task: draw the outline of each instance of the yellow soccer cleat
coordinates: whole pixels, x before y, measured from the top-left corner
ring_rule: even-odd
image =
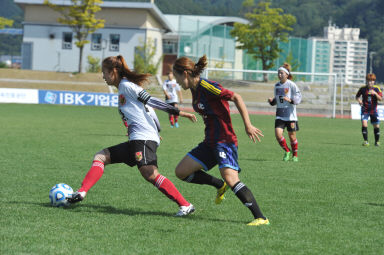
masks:
[[[246,225],[251,226],[255,226],[266,225],[270,225],[270,223],[268,219],[258,218],[256,219],[255,219],[251,222]]]
[[[223,185],[220,189],[217,190],[217,195],[215,200],[215,204],[220,204],[224,198],[224,195],[227,190],[229,187],[226,183],[225,181]]]

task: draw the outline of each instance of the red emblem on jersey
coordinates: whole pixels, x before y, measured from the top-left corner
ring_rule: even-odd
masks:
[[[119,103],[120,105],[124,105],[126,103],[126,99],[125,99],[124,95],[121,94],[119,97]]]
[[[288,94],[289,90],[289,88],[284,88],[285,95],[286,94]]]
[[[136,161],[141,161],[142,159],[142,152],[140,151],[135,153],[135,157]]]

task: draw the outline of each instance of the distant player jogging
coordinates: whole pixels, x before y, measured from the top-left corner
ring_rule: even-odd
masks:
[[[368,122],[369,117],[371,122],[374,128],[375,146],[380,146],[379,137],[380,139],[380,130],[379,125],[380,121],[378,118],[377,106],[378,102],[382,100],[382,92],[378,86],[374,85],[376,78],[375,74],[371,73],[366,75],[366,85],[359,89],[356,95],[356,99],[361,107],[361,112],[362,134],[364,140],[362,146],[369,146],[368,137],[368,129],[367,131]]]
[[[174,78],[174,76],[172,72],[168,72],[168,79],[164,81],[163,86],[163,91],[166,98],[165,102],[175,107],[178,107],[178,103],[183,101],[180,87],[179,85]],[[169,120],[172,128],[174,127],[178,128],[179,127],[178,120],[178,116],[170,113],[169,116]]]
[[[207,60],[205,54],[196,64],[190,59],[186,57],[182,57],[176,60],[173,67],[173,72],[177,81],[182,87],[185,90],[189,89],[192,94],[192,101],[193,109],[202,116],[205,124],[205,140],[191,150],[180,162],[176,168],[175,172],[177,177],[182,180],[190,183],[211,185],[217,189],[217,193],[215,203],[218,204],[223,200],[225,191],[230,187],[239,199],[253,214],[254,220],[247,225],[251,226],[268,225],[269,221],[262,213],[251,191],[239,178],[240,169],[237,156],[238,144],[236,135],[232,126],[228,101],[234,102],[242,117],[244,124],[246,133],[253,142],[260,141],[259,136],[263,136],[261,131],[252,125],[250,121],[247,109],[240,95],[224,88],[216,82],[201,78],[200,75],[207,65]],[[221,175],[225,181],[210,175],[206,172],[216,165],[220,166],[219,167]]]
[[[81,202],[85,197],[87,193],[96,183],[104,173],[104,167],[109,164],[124,163],[131,167],[137,166],[144,179],[151,183],[169,198],[178,204],[180,209],[175,216],[184,216],[190,214],[195,210],[193,205],[186,200],[179,192],[171,181],[159,173],[157,166],[157,158],[156,151],[160,141],[159,133],[160,128],[157,117],[152,107],[177,115],[187,118],[194,122],[196,121],[196,116],[192,114],[179,111],[179,109],[169,105],[154,97],[152,97],[143,89],[142,84],[147,81],[149,74],[138,74],[130,71],[123,57],[120,55],[116,57],[108,57],[102,61],[102,67],[103,77],[108,85],[115,86],[118,90],[118,96],[119,100],[118,107],[119,112],[128,125],[129,141],[110,147],[103,149],[95,154],[92,165],[85,177],[79,190],[74,193],[72,197],[67,199],[71,203]]]
[[[276,140],[285,152],[283,159],[283,161],[287,161],[291,160],[297,163],[298,159],[298,143],[296,133],[299,129],[298,120],[296,112],[296,105],[300,104],[302,97],[301,93],[296,84],[292,81],[291,68],[289,64],[285,63],[280,67],[278,69],[278,77],[280,81],[274,85],[274,97],[268,99],[269,104],[273,106],[276,105],[275,134]],[[283,134],[285,128],[287,128],[291,146],[291,151],[289,148]]]

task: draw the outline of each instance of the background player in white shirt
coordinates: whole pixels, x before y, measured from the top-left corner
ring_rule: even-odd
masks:
[[[275,135],[278,142],[285,152],[283,159],[285,161],[290,160],[292,155],[292,161],[298,162],[297,152],[298,150],[298,143],[295,132],[299,130],[297,114],[296,113],[296,106],[300,103],[302,98],[301,93],[299,89],[296,84],[292,81],[291,68],[290,64],[284,63],[278,70],[278,77],[280,81],[275,85],[274,92],[274,98],[269,98],[268,101],[272,106],[277,105],[276,111],[275,130]],[[283,135],[285,127],[287,127],[287,129],[291,145],[291,151],[288,147],[285,139]]]
[[[168,80],[164,81],[163,86],[163,90],[166,100],[165,102],[173,106],[178,107],[179,99],[181,104],[183,100],[180,87],[179,85],[174,78],[173,73],[170,71],[168,74]],[[178,116],[170,113],[169,116],[169,120],[172,128],[175,126],[177,128],[179,127],[178,120]]]
[[[149,74],[138,74],[130,71],[123,57],[120,55],[116,57],[108,57],[103,60],[102,67],[103,77],[108,85],[115,86],[118,90],[119,101],[118,108],[119,112],[122,116],[123,120],[127,122],[129,141],[103,149],[95,154],[92,165],[84,179],[80,189],[73,194],[72,198],[68,198],[69,203],[74,203],[82,201],[89,190],[103,175],[105,165],[117,163],[124,163],[131,167],[137,166],[143,178],[155,186],[164,194],[179,205],[180,209],[175,216],[184,216],[190,214],[195,210],[193,205],[184,199],[171,181],[159,173],[157,166],[157,158],[156,151],[160,141],[159,133],[160,127],[156,114],[151,107],[156,108],[177,115],[188,118],[195,123],[197,117],[192,114],[181,111],[177,108],[165,103],[158,99],[150,96],[141,85],[147,81]]]

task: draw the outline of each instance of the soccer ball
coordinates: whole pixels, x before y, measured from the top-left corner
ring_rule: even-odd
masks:
[[[73,193],[73,190],[69,185],[62,183],[58,184],[57,184],[50,189],[49,195],[50,201],[53,206],[60,207],[65,206],[69,206],[69,204],[66,198],[71,197]]]

